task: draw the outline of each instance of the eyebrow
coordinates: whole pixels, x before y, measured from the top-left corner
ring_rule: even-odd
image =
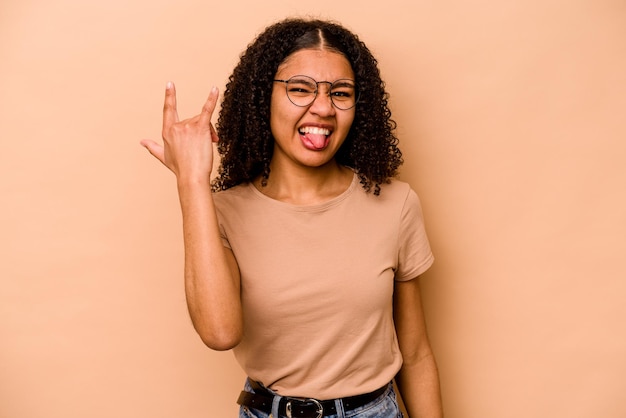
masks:
[[[355,83],[353,80],[347,79],[339,79],[334,82],[332,82],[333,87],[355,87]]]
[[[305,78],[308,76],[292,76],[294,77],[287,78],[285,81],[293,80],[304,83],[314,85],[315,83],[311,80],[315,80],[311,78]]]

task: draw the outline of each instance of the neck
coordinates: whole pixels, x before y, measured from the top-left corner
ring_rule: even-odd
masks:
[[[255,179],[254,184],[262,193],[276,200],[297,205],[309,205],[323,203],[343,193],[350,186],[353,176],[353,171],[337,164],[334,160],[321,167],[291,167],[287,169],[271,165],[271,171],[266,186],[261,186],[261,177]]]

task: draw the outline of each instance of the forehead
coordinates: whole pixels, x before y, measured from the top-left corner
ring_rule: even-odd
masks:
[[[343,54],[327,50],[317,49],[302,49],[288,56],[279,66],[276,76],[282,78],[288,78],[297,75],[307,75],[319,81],[332,81],[343,78],[354,79],[354,74],[350,64]]]

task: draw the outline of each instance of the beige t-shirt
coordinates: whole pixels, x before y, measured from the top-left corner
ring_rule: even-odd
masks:
[[[236,358],[248,376],[284,396],[329,399],[371,392],[392,380],[402,363],[392,316],[392,298],[394,282],[413,279],[429,268],[433,258],[425,231],[419,199],[408,184],[395,180],[383,186],[379,196],[364,192],[356,174],[350,187],[338,197],[319,205],[297,206],[274,200],[262,194],[251,184],[243,184],[214,195],[224,245],[232,249],[241,271],[244,335],[242,341],[234,350]]]

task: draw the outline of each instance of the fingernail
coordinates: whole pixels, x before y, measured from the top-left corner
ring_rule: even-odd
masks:
[[[171,89],[173,85],[174,84],[170,81],[168,81],[166,85],[166,89]]]
[[[218,92],[218,88],[215,86],[213,86],[211,90],[211,94],[212,93],[214,94]]]

